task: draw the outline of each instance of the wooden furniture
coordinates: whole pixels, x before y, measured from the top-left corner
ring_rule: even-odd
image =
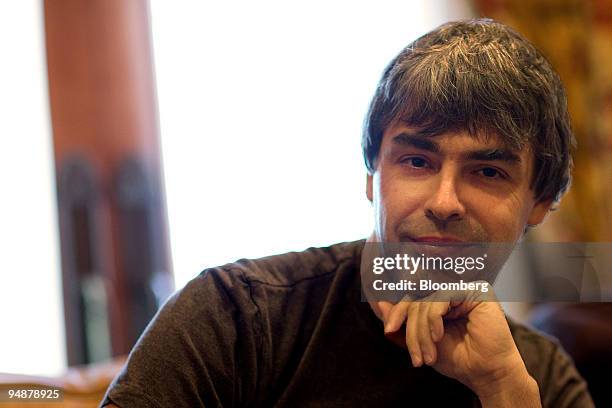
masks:
[[[106,390],[113,379],[124,365],[126,357],[120,357],[111,361],[85,366],[70,368],[62,377],[47,377],[0,373],[0,393],[4,394],[8,389],[27,389],[43,387],[60,388],[63,392],[63,398],[61,402],[54,401],[44,402],[40,401],[32,402],[20,401],[10,402],[0,401],[0,405],[12,408],[94,408],[98,406],[103,397]]]

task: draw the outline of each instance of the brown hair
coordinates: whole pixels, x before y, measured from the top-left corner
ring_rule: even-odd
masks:
[[[565,93],[562,83],[550,64],[534,46],[512,29],[488,18],[447,23],[419,38],[405,48],[386,68],[376,90],[365,119],[362,141],[363,154],[368,171],[373,174],[385,129],[393,123],[400,121],[420,128],[427,134],[435,135],[446,131],[464,129],[475,137],[491,133],[498,134],[510,148],[520,149],[528,145],[533,151],[535,163],[531,186],[538,201],[551,199],[558,201],[569,185],[572,165],[570,150],[575,141],[570,125]]]

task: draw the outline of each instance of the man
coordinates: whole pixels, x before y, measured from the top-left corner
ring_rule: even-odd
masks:
[[[360,263],[365,244],[364,240],[253,260],[245,260],[205,271],[167,301],[135,346],[126,366],[108,390],[104,404],[114,403],[121,407],[212,406],[451,406],[522,407],[540,406],[569,407],[593,406],[585,384],[558,344],[513,322],[508,322],[496,301],[435,300],[414,302],[361,301]],[[387,67],[376,91],[364,125],[363,150],[368,171],[366,193],[373,206],[376,228],[367,242],[409,242],[437,247],[452,242],[517,242],[528,227],[538,225],[567,188],[570,176],[572,137],[562,85],[549,64],[535,48],[513,30],[489,19],[445,24],[408,45]]]

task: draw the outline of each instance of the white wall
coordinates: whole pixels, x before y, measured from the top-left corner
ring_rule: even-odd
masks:
[[[364,194],[365,171],[359,146],[362,119],[379,75],[388,61],[409,41],[458,12],[446,9],[448,0],[428,2],[386,1],[371,2],[321,1],[302,2],[242,1],[212,2],[151,0],[151,7],[174,268],[178,288],[205,267],[245,257],[253,257],[365,237],[371,228],[370,208]],[[3,55],[0,71],[0,305],[0,372],[55,375],[66,367],[52,147],[47,101],[42,2],[34,0],[0,1],[0,49]]]
[[[0,372],[52,375],[60,373],[66,366],[64,343],[63,309],[61,297],[60,265],[51,134],[49,122],[43,28],[42,2],[34,0],[0,1],[0,49],[2,56],[0,67],[0,309]]]
[[[365,196],[366,174],[360,148],[361,124],[376,84],[386,64],[411,40],[443,22],[453,10],[445,10],[446,1],[325,1],[293,2],[264,0],[211,2],[150,0],[171,239],[176,285],[180,287],[204,268],[246,257],[255,257],[367,237],[372,226],[370,205]]]

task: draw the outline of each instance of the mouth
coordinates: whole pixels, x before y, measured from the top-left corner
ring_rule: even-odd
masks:
[[[411,236],[405,236],[401,237],[400,241],[408,246],[405,250],[424,254],[430,256],[441,256],[445,257],[449,256],[454,257],[468,255],[472,252],[480,250],[477,244],[457,238],[457,237],[445,235],[445,236],[424,235],[415,237]]]
[[[413,242],[431,246],[459,246],[466,245],[466,242],[462,240],[455,237],[449,236],[423,236],[415,237],[405,236],[400,238],[402,242]]]

